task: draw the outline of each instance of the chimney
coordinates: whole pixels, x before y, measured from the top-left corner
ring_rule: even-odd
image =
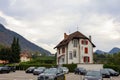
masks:
[[[64,34],[64,38],[65,40],[68,36],[65,32]]]
[[[92,39],[90,34],[89,37],[90,42]]]

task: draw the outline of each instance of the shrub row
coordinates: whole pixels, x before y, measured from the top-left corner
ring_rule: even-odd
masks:
[[[110,68],[114,69],[114,70],[119,72],[120,74],[120,65],[108,64],[104,64],[104,66],[102,67],[106,68]]]
[[[25,70],[29,67],[33,66],[36,67],[40,67],[41,66],[42,67],[43,66],[47,68],[53,67],[57,67],[57,65],[55,64],[29,64],[23,63],[16,66],[17,71],[18,70]],[[69,72],[74,72],[74,70],[77,66],[77,64],[64,64],[63,66],[68,68],[69,70]]]
[[[77,66],[77,64],[64,64],[63,66],[68,68],[69,70],[69,72],[74,72],[74,70]]]
[[[37,67],[43,67],[43,66],[47,68],[49,68],[57,65],[53,64],[19,64],[21,65],[17,65],[16,68],[18,70],[26,70],[27,68],[32,66]]]

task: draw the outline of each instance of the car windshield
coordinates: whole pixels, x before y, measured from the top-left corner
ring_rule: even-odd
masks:
[[[115,73],[113,72],[117,72],[112,69],[109,69],[109,71]]]
[[[36,69],[42,70],[46,68],[43,67],[39,67]]]
[[[86,76],[95,76],[93,77],[101,76],[100,72],[98,71],[91,71],[87,72]]]
[[[103,69],[99,71],[101,71],[101,73],[109,73],[107,70]]]
[[[86,70],[83,68],[77,68],[80,70]]]
[[[46,69],[44,72],[44,73],[53,74],[57,73],[57,69],[55,68],[49,68],[51,69]]]
[[[67,68],[65,67],[60,67],[64,70],[67,70]]]
[[[36,67],[30,67],[27,69],[34,69]]]

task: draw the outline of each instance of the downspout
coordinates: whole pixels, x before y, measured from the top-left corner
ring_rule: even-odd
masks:
[[[66,47],[66,64],[68,64],[68,44]]]
[[[79,41],[78,44],[78,57],[79,63],[81,63],[80,58],[81,60],[80,53],[80,41],[79,40],[81,39],[77,40]]]

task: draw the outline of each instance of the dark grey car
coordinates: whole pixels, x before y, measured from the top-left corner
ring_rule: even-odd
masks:
[[[103,78],[110,78],[110,74],[108,70],[104,69],[101,69],[100,71],[102,75]]]
[[[101,71],[88,71],[84,77],[84,79],[82,80],[103,80],[102,76],[100,72]]]
[[[119,76],[119,72],[117,72],[114,70],[110,68],[105,68],[105,70],[107,70],[110,74],[110,76]]]
[[[87,71],[86,70],[85,68],[79,67],[77,68],[75,68],[74,73],[76,74],[85,75]]]
[[[2,66],[4,67],[0,67],[0,73],[9,73],[10,72],[10,68],[6,66]]]
[[[34,69],[33,73],[34,75],[38,75],[44,72],[46,68],[44,67],[39,67],[35,69]]]
[[[64,80],[64,75],[63,71],[59,68],[49,68],[51,69],[46,69],[43,74],[42,72],[38,77],[38,80],[57,80],[59,77],[59,80]]]

